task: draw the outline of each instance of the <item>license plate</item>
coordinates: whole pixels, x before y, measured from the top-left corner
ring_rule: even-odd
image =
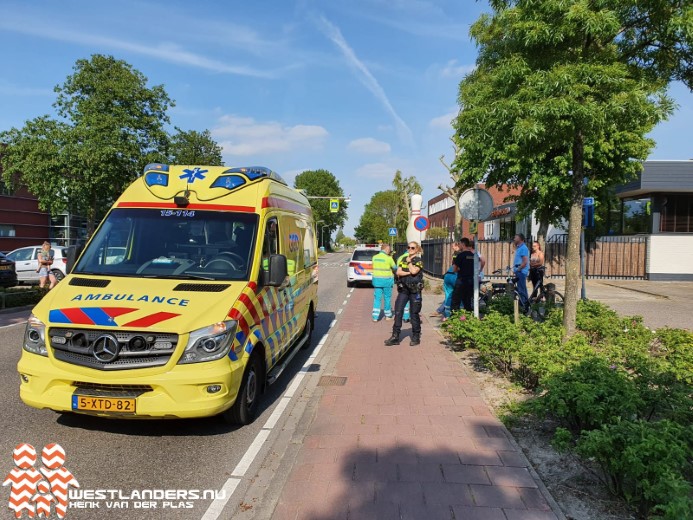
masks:
[[[0,270],[10,270],[11,268],[11,266],[7,265],[0,265]]]
[[[72,409],[80,411],[90,411],[120,413],[135,413],[136,409],[136,398],[121,398],[99,397],[77,395],[72,397]]]

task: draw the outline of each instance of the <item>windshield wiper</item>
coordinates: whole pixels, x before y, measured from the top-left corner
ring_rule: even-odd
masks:
[[[199,280],[216,281],[215,278],[198,275],[184,274],[166,276],[168,275],[141,275],[136,276],[141,276],[145,278],[166,279],[178,279]]]

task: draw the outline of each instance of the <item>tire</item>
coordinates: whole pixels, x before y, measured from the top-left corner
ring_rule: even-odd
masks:
[[[348,281],[347,282],[347,288],[351,288],[354,287],[354,282]]]
[[[222,419],[228,424],[241,425],[246,425],[252,423],[255,418],[263,386],[264,377],[263,364],[256,350],[251,356],[246,367],[236,400],[231,408],[221,414]]]
[[[314,327],[314,314],[312,309],[310,309],[308,317],[301,336],[303,339],[307,334],[307,338],[301,348],[303,350],[310,348],[312,342],[312,338]]]
[[[52,269],[51,271],[52,273],[55,277],[58,282],[60,282],[65,276],[64,274],[61,270],[57,269]]]

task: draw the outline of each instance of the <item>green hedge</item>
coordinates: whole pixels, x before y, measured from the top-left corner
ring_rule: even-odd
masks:
[[[604,305],[594,301],[581,301],[578,306],[577,333],[568,340],[563,340],[561,309],[553,309],[541,324],[523,316],[517,325],[512,318],[512,306],[500,300],[481,321],[464,312],[456,314],[442,326],[454,348],[477,348],[481,360],[536,393],[536,399],[524,409],[552,417],[561,425],[556,434],[555,445],[573,449],[581,455],[594,461],[602,468],[604,481],[611,491],[623,497],[643,514],[669,519],[693,518],[693,503],[690,480],[693,473],[693,332],[667,328],[654,331],[645,327],[640,317],[622,317]]]
[[[0,288],[0,309],[25,306],[26,305],[34,305],[39,302],[46,293],[46,291],[38,288],[34,289],[6,288]]]

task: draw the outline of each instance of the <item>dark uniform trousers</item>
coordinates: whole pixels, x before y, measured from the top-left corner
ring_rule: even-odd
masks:
[[[462,277],[458,276],[453,292],[451,306],[451,310],[455,311],[460,309],[461,303],[466,311],[473,311],[474,281],[474,277]]]
[[[399,336],[402,326],[403,316],[405,307],[409,302],[410,308],[410,318],[412,329],[412,336],[420,337],[421,333],[421,324],[420,313],[422,306],[422,297],[421,292],[410,292],[407,288],[400,289],[398,286],[398,293],[395,304],[395,312],[393,330],[393,335]]]

